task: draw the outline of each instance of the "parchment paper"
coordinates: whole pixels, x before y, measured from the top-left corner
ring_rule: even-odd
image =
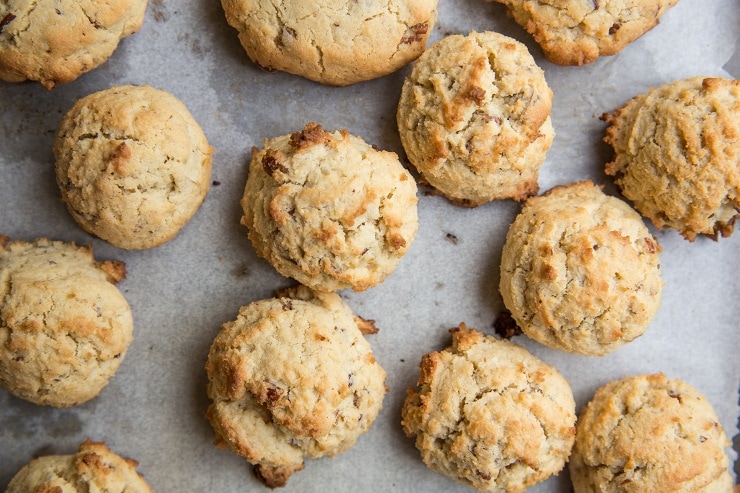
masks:
[[[106,442],[118,454],[133,457],[156,492],[266,492],[242,458],[213,446],[214,434],[204,415],[208,405],[204,364],[211,341],[222,323],[234,319],[240,306],[271,295],[275,289],[293,284],[256,256],[238,219],[251,146],[260,146],[263,139],[299,130],[310,120],[332,129],[345,128],[384,149],[403,154],[395,125],[395,109],[407,68],[383,78],[345,88],[324,87],[290,74],[266,74],[247,59],[217,0],[151,0],[142,31],[124,40],[107,64],[49,93],[37,84],[0,83],[0,233],[19,239],[43,237],[93,244],[97,258],[125,260],[130,275],[119,286],[131,305],[135,320],[135,340],[118,372],[98,398],[70,410],[37,407],[0,390],[0,490],[31,457],[53,453],[72,453],[85,438]],[[506,232],[520,205],[502,200],[473,209],[457,208],[443,198],[420,194],[418,236],[397,270],[382,284],[363,293],[341,292],[360,316],[375,320],[380,332],[369,337],[377,359],[388,373],[389,390],[379,419],[352,449],[331,459],[307,460],[305,469],[291,478],[285,492],[471,491],[427,468],[400,426],[400,411],[407,387],[415,386],[421,355],[449,345],[448,329],[463,321],[487,333],[503,306],[498,291],[500,255]],[[212,187],[200,211],[172,242],[146,251],[123,251],[84,233],[68,215],[55,183],[51,146],[60,119],[78,98],[113,85],[145,83],[170,91],[185,102],[215,147]],[[492,29],[524,42],[544,69],[554,95],[553,122],[557,135],[540,174],[540,189],[588,178],[617,193],[603,169],[611,151],[601,140],[605,126],[598,117],[652,86],[695,75],[728,75],[739,34],[740,6],[736,0],[683,0],[664,15],[661,24],[618,54],[584,67],[559,67],[547,62],[529,35],[506,16],[504,7],[479,0],[441,0],[433,41],[449,34]],[[521,335],[514,340],[559,369],[570,382],[580,409],[605,382],[626,375],[659,372],[681,378],[698,388],[714,406],[729,437],[737,434],[740,335],[740,232],[717,243],[703,237],[691,244],[672,231],[658,232],[651,227],[663,248],[661,258],[665,287],[660,310],[645,336],[604,358],[587,358],[550,350]],[[534,492],[570,492],[566,471],[533,488]]]

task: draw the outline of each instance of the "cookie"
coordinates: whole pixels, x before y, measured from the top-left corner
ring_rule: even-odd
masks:
[[[100,2],[88,0],[6,0],[0,3],[0,79],[8,82],[37,81],[50,91],[56,84],[69,82],[104,63],[116,49],[121,39],[137,31],[142,25],[147,4],[147,0],[124,0],[113,2]]]
[[[649,491],[697,493],[732,493],[733,482],[728,470],[729,460],[724,450],[729,444],[718,418],[708,401],[693,387],[678,379],[669,380],[662,374],[626,377],[609,383],[598,390],[591,401],[580,413],[577,422],[576,440],[569,466],[575,493],[600,492],[645,492]]]
[[[673,228],[691,242],[701,233],[717,239],[719,235],[730,236],[740,212],[740,81],[710,77],[694,77],[667,84],[637,96],[613,113],[602,116],[609,123],[604,140],[615,149],[614,160],[606,165],[606,173],[613,176],[623,195],[634,203],[635,208],[652,221],[657,228]]]
[[[426,50],[416,63],[404,83],[397,111],[397,122],[402,143],[409,159],[429,184],[457,204],[473,207],[492,200],[510,198],[521,200],[538,192],[538,173],[554,137],[550,117],[552,93],[545,80],[544,74],[522,43],[495,32],[473,33],[467,36],[455,35],[444,38]]]
[[[539,0],[489,0],[504,4],[515,21],[530,33],[541,47],[548,60],[559,65],[583,65],[593,62],[600,56],[616,54],[627,45],[657,25],[661,16],[679,0],[587,0],[569,1],[557,0],[553,1]]]
[[[8,242],[6,238],[0,237],[2,245],[0,249],[0,386],[17,396],[40,405],[67,407],[85,402],[97,396],[118,368],[132,339],[133,325],[131,309],[115,284],[125,277],[125,265],[115,261],[95,262],[91,247],[80,247],[73,244],[43,239],[30,243],[20,241]]]
[[[54,145],[56,161],[56,176],[62,197],[73,217],[82,228],[120,248],[143,249],[154,247],[171,240],[198,210],[210,187],[212,150],[202,130],[182,102],[167,92],[147,86],[118,86],[89,95],[76,102],[63,119],[59,127]]]
[[[503,493],[518,493],[560,471],[569,457],[575,434],[575,404],[569,384],[556,369],[540,360],[521,347],[507,341],[484,335],[462,324],[452,331],[452,345],[443,351],[427,353],[421,360],[418,390],[409,390],[402,411],[402,423],[405,434],[414,438],[423,460],[428,467],[480,491]]]
[[[337,294],[314,292],[303,286],[282,291],[279,297],[258,301],[241,308],[237,320],[225,324],[211,346],[206,366],[208,377],[208,395],[213,401],[207,414],[217,436],[217,444],[224,445],[253,464],[258,477],[270,487],[283,486],[292,473],[303,468],[304,457],[333,456],[351,447],[359,437],[368,430],[381,408],[385,390],[385,371],[377,364],[352,312]]]
[[[267,70],[279,70],[299,75],[324,84],[344,86],[386,75],[399,69],[419,56],[423,51],[436,20],[438,0],[385,0],[380,2],[292,0],[274,3],[245,0],[221,0],[227,22],[238,31],[240,41],[250,59]]]
[[[589,356],[604,356],[644,333],[659,307],[662,288],[658,242],[649,232],[638,213],[620,199],[606,195],[590,180],[552,189],[544,195],[529,199],[509,229],[503,250],[500,273],[500,291],[505,305],[516,322],[526,335],[552,348]]]
[[[138,463],[131,459],[121,457],[110,450],[105,444],[87,440],[81,444],[77,454],[45,456],[34,459],[22,468],[13,478],[8,486],[6,493],[82,493],[95,492],[118,493],[151,493],[151,488],[136,470]]]
[[[324,131],[320,125],[309,122],[302,131],[264,141],[263,149],[253,148],[248,179],[241,203],[244,213],[241,223],[249,228],[249,237],[258,254],[268,260],[280,273],[316,290],[333,291],[350,287],[359,292],[383,281],[395,268],[412,243],[418,227],[416,184],[395,153],[378,150],[344,130],[333,132]]]

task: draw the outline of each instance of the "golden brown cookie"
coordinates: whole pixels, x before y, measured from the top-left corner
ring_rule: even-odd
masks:
[[[96,397],[119,367],[132,340],[133,322],[129,305],[114,284],[125,277],[125,266],[120,262],[95,262],[91,247],[79,247],[73,244],[42,239],[29,243],[19,241],[7,243],[7,238],[0,237],[0,330],[0,386],[17,396],[37,404],[67,407],[76,405]]]
[[[258,254],[266,259],[281,273],[317,290],[332,291],[350,287],[359,292],[383,281],[395,268],[412,243],[418,228],[416,184],[395,153],[378,150],[346,131],[328,132],[315,123],[308,123],[302,131],[265,141],[262,149],[254,148],[247,182],[241,204],[244,211],[241,223],[249,228],[249,237]]]
[[[239,32],[239,39],[250,59],[268,70],[280,70],[299,75],[324,84],[343,86],[379,77],[397,70],[419,56],[423,51],[436,20],[438,0],[386,0],[373,2],[350,0],[292,0],[277,2],[257,2],[253,0],[221,0],[229,24]]]
[[[112,54],[122,38],[136,32],[143,23],[147,0],[120,0],[113,2],[102,2],[91,0],[6,0],[0,3],[0,79],[11,82],[31,80],[40,82],[45,88],[52,89],[56,84],[69,82],[104,63]]]
[[[429,48],[419,59],[404,84],[397,112],[397,122],[402,143],[409,159],[429,184],[459,205],[474,206],[496,199],[512,198],[521,200],[538,192],[538,172],[554,137],[550,116],[552,93],[545,80],[544,74],[522,43],[495,32],[473,33],[467,36],[455,35],[446,37]]]
[[[606,165],[606,173],[613,176],[623,195],[632,201],[637,209],[659,228],[674,228],[691,242],[700,234],[708,235],[716,239],[719,235],[730,236],[740,212],[740,81],[711,77],[696,77],[669,83],[636,97],[610,115],[603,116],[610,125],[604,140],[615,149],[614,160]]]
[[[381,408],[385,390],[385,371],[377,364],[352,312],[337,294],[314,292],[303,286],[281,292],[279,297],[258,301],[241,308],[237,320],[225,324],[211,346],[206,367],[208,378],[208,395],[213,401],[207,413],[217,435],[217,444],[225,446],[254,464],[258,477],[270,487],[283,486],[292,473],[303,468],[304,457],[333,456],[348,449],[371,425]]]
[[[402,425],[407,435],[414,438],[425,464],[435,470],[480,491],[503,493],[518,493],[560,471],[569,457],[575,434],[575,404],[569,384],[556,369],[540,360],[520,346],[482,334],[461,324],[459,328],[452,330],[452,345],[443,351],[428,353],[422,358],[417,390],[409,390],[402,412]]]
[[[210,187],[212,150],[202,130],[182,102],[165,91],[146,86],[118,86],[89,95],[77,101],[61,122],[54,146],[57,182],[70,213],[82,228],[120,248],[141,249],[154,247],[171,240],[198,210]]]
[[[7,493],[151,493],[151,488],[136,470],[138,463],[132,459],[119,457],[104,444],[87,440],[81,444],[77,453],[70,455],[42,456],[31,461],[15,475],[8,486]]]
[[[579,413],[575,444],[569,465],[575,493],[636,493],[640,492],[733,493],[732,479],[728,471],[729,460],[724,450],[729,444],[718,418],[711,406],[697,390],[679,379],[669,380],[662,374],[627,377],[609,383],[598,390],[589,404]]]
[[[502,254],[500,289],[506,307],[525,334],[543,344],[561,350],[591,356],[605,355],[644,333],[659,307],[663,282],[660,275],[659,246],[642,221],[641,217],[623,201],[606,195],[593,183],[586,181],[552,189],[544,195],[529,199],[509,229]]]
[[[561,65],[581,65],[593,62],[600,56],[616,54],[627,45],[657,25],[661,16],[679,0],[487,0],[499,2],[507,6],[509,15],[530,33],[542,48],[546,57],[552,62]]]

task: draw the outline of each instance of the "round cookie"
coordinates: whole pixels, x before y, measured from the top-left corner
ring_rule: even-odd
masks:
[[[624,196],[632,201],[637,209],[659,228],[674,228],[691,242],[700,234],[709,235],[716,239],[719,235],[730,236],[740,212],[740,80],[706,77],[696,77],[669,83],[634,98],[612,114],[602,117],[609,123],[604,140],[614,148],[615,159],[606,165],[606,173],[616,177],[616,183]]]
[[[33,460],[23,467],[13,478],[8,486],[6,493],[46,492],[51,493],[82,493],[95,492],[118,493],[150,493],[151,489],[136,469],[138,463],[132,459],[119,457],[104,444],[87,440],[81,444],[76,454],[66,455],[43,456]]]
[[[212,150],[202,130],[182,102],[167,92],[147,86],[118,86],[89,95],[77,101],[62,120],[55,139],[56,175],[62,197],[73,217],[82,228],[120,248],[131,249],[151,248],[171,240],[198,210],[210,187]]]
[[[644,333],[659,307],[662,285],[658,253],[661,249],[636,212],[621,200],[606,195],[590,180],[552,189],[544,195],[529,199],[509,229],[502,253],[500,291],[507,309],[524,333],[541,343],[556,349],[589,356],[603,356]]]
[[[385,390],[385,371],[377,364],[352,312],[336,293],[322,293],[300,286],[281,292],[279,297],[255,302],[240,309],[237,319],[224,325],[212,344],[206,366],[208,377],[208,395],[213,401],[207,413],[217,435],[217,444],[226,446],[255,465],[255,473],[270,487],[283,486],[292,473],[303,468],[304,457],[333,456],[351,447],[360,435],[368,430],[381,408]]]
[[[522,43],[495,32],[472,33],[466,37],[459,35],[448,36],[427,49],[415,64],[404,84],[397,112],[397,122],[402,143],[409,159],[428,183],[457,204],[473,207],[492,200],[510,198],[521,200],[538,192],[538,171],[552,142],[554,134],[550,118],[552,92],[545,81],[544,74]]]
[[[309,122],[302,131],[265,141],[263,149],[254,148],[247,182],[241,203],[244,213],[241,223],[249,228],[249,236],[258,254],[268,260],[280,273],[316,290],[333,291],[349,287],[361,291],[383,281],[395,268],[412,243],[418,228],[416,184],[395,153],[378,150],[344,130],[337,132],[326,132],[317,124]]]
[[[575,404],[569,384],[556,369],[540,360],[523,348],[507,341],[484,335],[462,324],[452,331],[452,345],[443,351],[428,353],[421,360],[418,390],[409,390],[402,411],[402,424],[406,434],[415,439],[425,465],[479,491],[502,493],[518,493],[560,471],[569,457],[575,434]]]
[[[729,460],[723,449],[730,444],[711,405],[697,390],[679,379],[669,380],[662,374],[627,377],[611,382],[600,388],[578,417],[575,444],[569,465],[575,493],[622,493],[655,491],[679,493],[731,493],[733,482],[728,470]]]
[[[438,0],[386,0],[378,2],[343,0],[292,0],[280,2],[255,2],[251,0],[221,0],[229,24],[239,32],[239,39],[250,59],[267,70],[280,70],[299,75],[324,84],[344,86],[383,76],[397,70],[419,56],[423,51],[436,20]]]
[[[575,1],[521,0],[488,0],[489,2],[496,1],[505,5],[509,15],[532,35],[550,62],[561,65],[581,65],[593,62],[601,55],[615,55],[627,45],[657,25],[661,16],[679,0],[579,0]]]
[[[102,2],[90,0],[6,0],[0,3],[0,79],[8,82],[37,81],[50,91],[56,84],[69,82],[104,63],[112,54],[122,38],[138,31],[143,22],[148,0],[122,0],[114,2]]]
[[[86,402],[99,394],[119,367],[132,340],[133,322],[129,305],[114,284],[125,277],[125,266],[120,262],[95,262],[90,247],[79,247],[73,244],[43,239],[32,242],[8,242],[6,238],[0,238],[2,245],[0,249],[0,386],[17,396],[40,405],[67,407]]]

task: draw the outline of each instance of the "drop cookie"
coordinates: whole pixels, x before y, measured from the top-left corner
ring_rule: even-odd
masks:
[[[278,2],[255,2],[251,0],[222,0],[227,22],[239,32],[239,39],[249,58],[259,65],[269,70],[281,70],[329,85],[344,86],[380,77],[395,71],[418,57],[423,51],[436,20],[438,0],[387,0],[371,2],[349,0],[329,1],[294,0]]]
[[[544,195],[529,199],[509,229],[503,250],[500,272],[500,291],[507,309],[525,334],[541,343],[556,349],[589,356],[603,356],[631,341],[644,333],[659,307],[663,283],[660,276],[659,246],[642,221],[641,217],[629,205],[617,198],[608,196],[589,181],[554,188]]]
[[[357,291],[362,291],[383,281],[395,268],[412,243],[418,227],[416,184],[395,153],[379,150],[345,131],[327,132],[318,124],[308,123],[302,131],[264,141],[263,149],[253,148],[249,174],[241,204],[244,212],[241,223],[249,228],[249,237],[258,254],[269,261],[280,273],[316,290],[333,291],[350,287]]]
[[[96,397],[119,367],[132,340],[133,322],[129,306],[115,284],[125,276],[125,265],[116,261],[95,262],[91,247],[80,247],[73,244],[43,239],[30,243],[18,241],[12,242],[0,236],[0,379],[0,386],[19,397],[37,404],[64,407],[74,406]]]
[[[202,130],[182,102],[168,92],[148,86],[117,86],[87,96],[76,102],[63,119],[59,127],[53,149],[56,160],[56,176],[63,200],[72,216],[82,228],[120,248],[131,249],[145,249],[160,245],[172,239],[193,216],[203,201],[210,187],[212,150]]]
[[[532,35],[550,61],[559,65],[583,65],[593,62],[600,56],[616,54],[633,41],[657,25],[661,16],[679,0],[579,0],[575,1],[551,0],[488,0],[489,2],[496,1],[505,5],[510,16]]]
[[[691,242],[700,234],[713,237],[730,236],[740,212],[740,81],[711,77],[695,77],[669,83],[637,96],[612,114],[602,116],[609,123],[604,140],[615,149],[614,160],[606,165],[606,173],[613,176],[623,195],[634,203],[635,208],[652,221],[657,228],[673,228]]]
[[[121,39],[139,30],[143,22],[148,0],[124,0],[113,2],[103,2],[88,0],[6,0],[0,3],[0,79],[10,82],[37,81],[50,91],[56,84],[69,82],[104,63],[116,49]]]
[[[241,308],[236,321],[225,323],[211,347],[206,366],[208,377],[208,395],[213,400],[207,415],[217,435],[217,444],[224,445],[254,465],[257,476],[269,487],[283,486],[293,472],[303,469],[304,457],[316,458],[335,455],[348,449],[371,425],[381,408],[385,390],[385,372],[376,362],[358,324],[358,319],[336,293],[321,293],[302,286],[281,292],[277,298],[258,301]]]
[[[575,404],[570,386],[556,369],[540,360],[523,348],[507,341],[484,335],[462,324],[452,331],[452,345],[443,351],[427,353],[421,360],[418,390],[409,390],[402,411],[402,423],[405,433],[415,439],[424,463],[432,469],[480,491],[503,493],[518,493],[560,471],[569,457],[575,434]]]
[[[495,199],[513,198],[521,200],[538,192],[538,173],[554,137],[550,116],[553,95],[545,80],[544,74],[522,43],[495,32],[473,33],[467,36],[455,35],[444,38],[426,50],[415,63],[412,71],[404,83],[397,111],[397,122],[402,143],[409,159],[429,184],[458,205],[473,207]]]
[[[43,493],[82,493],[95,492],[118,493],[151,493],[151,488],[136,470],[138,463],[131,459],[122,457],[114,453],[103,443],[87,440],[80,445],[77,453],[69,455],[42,456],[33,460],[23,467],[13,478],[8,486],[6,493]]]
[[[569,465],[575,493],[611,493],[659,491],[663,492],[708,493],[732,493],[733,482],[729,472],[729,460],[724,450],[730,444],[711,405],[695,388],[678,379],[669,380],[662,374],[627,377],[611,382],[600,388],[578,417],[575,444]]]

